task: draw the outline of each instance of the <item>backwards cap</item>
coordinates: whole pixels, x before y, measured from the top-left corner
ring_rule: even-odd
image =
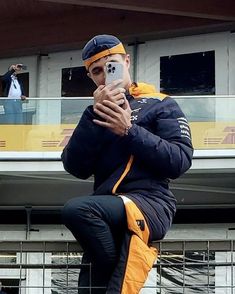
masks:
[[[82,51],[82,58],[84,62],[86,69],[88,69],[91,64],[97,60],[103,57],[113,54],[126,54],[125,48],[119,39],[112,35],[97,35],[87,42]]]

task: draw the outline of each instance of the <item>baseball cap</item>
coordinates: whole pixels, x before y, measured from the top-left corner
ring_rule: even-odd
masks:
[[[87,42],[82,51],[82,59],[87,70],[91,64],[97,60],[103,57],[113,54],[126,54],[125,48],[124,47],[120,40],[116,37],[112,35],[108,35],[105,34],[101,35],[97,35]]]

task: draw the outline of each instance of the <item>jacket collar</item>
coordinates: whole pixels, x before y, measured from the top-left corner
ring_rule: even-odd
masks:
[[[134,82],[129,89],[129,94],[135,98],[152,98],[157,97],[163,99],[166,97],[167,97],[167,95],[159,92],[158,93],[154,85],[145,83],[138,83]]]

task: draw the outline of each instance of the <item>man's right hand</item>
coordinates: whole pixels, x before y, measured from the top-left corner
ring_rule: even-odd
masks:
[[[14,64],[10,66],[9,69],[9,70],[20,71],[22,70],[22,64]]]
[[[16,70],[16,65],[14,64],[9,67],[9,71],[14,70]]]
[[[93,95],[94,97],[94,103],[93,108],[95,108],[97,103],[98,103],[102,104],[104,100],[107,100],[112,102],[118,105],[120,105],[124,104],[125,100],[125,94],[126,90],[122,87],[118,87],[118,85],[120,85],[122,81],[123,80],[117,80],[107,85],[100,85],[95,91]]]

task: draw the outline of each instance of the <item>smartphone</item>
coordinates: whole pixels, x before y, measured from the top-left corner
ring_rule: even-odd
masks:
[[[105,66],[105,84],[107,85],[111,83],[116,80],[121,79],[123,79],[123,64],[116,62],[107,62]],[[119,84],[118,86],[120,86]]]
[[[26,66],[22,64],[18,64],[17,67],[23,70],[27,70],[27,66]]]

